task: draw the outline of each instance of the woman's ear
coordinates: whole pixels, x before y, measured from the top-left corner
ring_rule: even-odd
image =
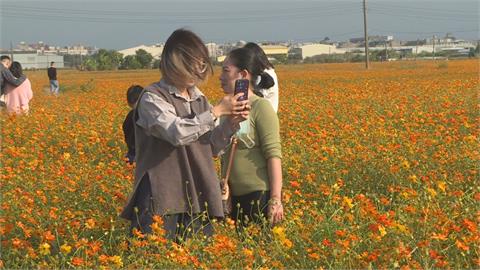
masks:
[[[247,77],[249,73],[247,70],[242,70],[241,69],[240,74],[242,78],[243,79],[247,79]]]

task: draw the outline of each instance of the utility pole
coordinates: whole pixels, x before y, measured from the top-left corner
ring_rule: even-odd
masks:
[[[366,69],[369,69],[369,55],[368,40],[367,25],[366,4],[366,0],[363,0],[363,4],[364,20],[364,32],[365,50],[365,65]]]
[[[435,35],[433,35],[433,60],[435,60]]]
[[[417,59],[418,49],[418,45],[419,41],[417,37],[416,47],[415,52],[415,62]]]
[[[388,61],[388,53],[387,42],[386,39],[384,44],[385,46],[385,61]]]
[[[477,50],[475,50],[475,53],[479,54],[480,52],[480,51],[476,51],[479,50],[480,50],[480,40],[478,40],[477,43]]]
[[[10,43],[10,56],[12,63],[14,61],[13,52],[13,44],[11,40]]]

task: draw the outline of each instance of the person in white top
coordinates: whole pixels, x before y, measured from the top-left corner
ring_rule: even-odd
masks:
[[[259,76],[257,77],[255,85],[256,91],[260,92],[263,96],[265,98],[271,103],[273,108],[274,108],[275,112],[278,112],[279,98],[279,94],[278,79],[276,74],[274,70],[274,67],[268,59],[265,53],[261,47],[257,44],[252,42],[248,42],[244,47],[254,52],[256,59],[262,67],[265,73],[267,73],[273,80],[274,84],[270,87],[264,87],[265,83],[261,81],[261,77]]]

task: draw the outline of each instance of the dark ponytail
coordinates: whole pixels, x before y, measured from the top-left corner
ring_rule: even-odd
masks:
[[[268,89],[274,85],[274,81],[272,77],[264,71],[262,64],[258,61],[257,61],[255,53],[253,51],[246,48],[238,48],[231,51],[228,56],[234,66],[235,66],[241,70],[247,70],[251,75],[252,79],[251,84],[255,90],[262,89]],[[259,76],[261,78],[259,85],[255,85],[256,80]],[[262,97],[264,96],[257,91],[254,91],[255,94]]]
[[[22,76],[23,75],[23,71],[22,67],[20,63],[16,61],[13,61],[9,69],[13,76],[17,77],[18,78]]]
[[[262,72],[260,75],[260,79],[261,79],[258,85],[257,84],[257,88],[262,89],[267,89],[273,86],[274,86],[275,83],[273,78],[267,73],[266,72]]]
[[[251,42],[249,42],[243,47],[250,50],[255,54],[256,61],[258,61],[262,68],[262,70],[268,69],[272,69],[274,68],[273,64],[269,61],[267,56],[263,50],[258,44]]]

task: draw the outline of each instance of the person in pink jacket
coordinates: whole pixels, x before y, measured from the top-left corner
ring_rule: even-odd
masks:
[[[4,90],[5,96],[6,109],[9,114],[28,114],[29,110],[29,103],[33,96],[31,84],[27,77],[24,82],[17,86],[7,83]],[[11,64],[10,70],[13,75],[18,78],[22,76],[23,72],[22,67],[20,63],[15,61]]]

